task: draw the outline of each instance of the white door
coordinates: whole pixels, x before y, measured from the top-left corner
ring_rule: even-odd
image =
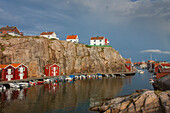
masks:
[[[56,76],[56,67],[54,67],[53,74],[53,76]]]

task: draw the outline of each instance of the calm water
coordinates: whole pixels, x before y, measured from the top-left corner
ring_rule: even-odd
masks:
[[[134,76],[128,76],[124,78],[105,78],[100,80],[96,79],[78,80],[73,83],[68,83],[56,84],[56,86],[53,84],[47,84],[43,85],[33,86],[28,89],[18,90],[8,90],[5,92],[0,93],[0,112],[7,113],[56,113],[67,112],[71,113],[76,112],[81,112],[88,113],[86,112],[91,112],[93,111],[88,111],[88,108],[96,103],[97,103],[106,98],[110,98],[122,95],[126,95],[132,93],[136,90],[141,89],[153,89],[152,84],[151,86],[148,82],[149,78],[151,78],[151,74],[146,71],[144,75],[137,74]]]

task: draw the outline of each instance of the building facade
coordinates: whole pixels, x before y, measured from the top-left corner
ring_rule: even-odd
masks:
[[[43,32],[39,35],[42,37],[44,37],[50,39],[58,39],[59,41],[59,39],[56,34],[55,32]]]
[[[68,35],[66,39],[66,41],[70,41],[74,43],[79,43],[79,40],[78,35]]]
[[[48,76],[58,76],[60,73],[60,66],[56,64],[47,64],[45,67],[45,75]]]
[[[90,41],[90,45],[108,45],[109,43],[108,39],[107,39],[104,37],[100,37],[96,36],[98,37],[91,37]]]

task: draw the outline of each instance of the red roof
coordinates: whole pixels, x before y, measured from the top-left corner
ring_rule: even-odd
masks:
[[[46,64],[45,68],[46,67],[52,67],[50,66],[55,65],[60,66],[58,65],[54,63],[55,64]]]
[[[160,65],[165,66],[170,67],[170,63],[167,63],[163,64]]]
[[[16,68],[22,64],[20,63],[16,64],[11,64],[11,67],[12,65],[15,69]]]
[[[55,32],[43,32],[39,35],[51,35]]]
[[[91,40],[99,40],[104,39],[104,37],[91,37]]]
[[[77,35],[68,35],[66,39],[76,39],[77,37]]]
[[[6,66],[10,66],[8,65],[0,64],[0,68],[2,69],[8,67]]]
[[[126,61],[126,64],[129,64],[127,63],[131,64],[133,62],[129,61]]]

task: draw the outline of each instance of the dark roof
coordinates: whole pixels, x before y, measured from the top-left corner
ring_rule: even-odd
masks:
[[[14,26],[10,27],[1,27],[0,30],[12,30],[17,28]]]

